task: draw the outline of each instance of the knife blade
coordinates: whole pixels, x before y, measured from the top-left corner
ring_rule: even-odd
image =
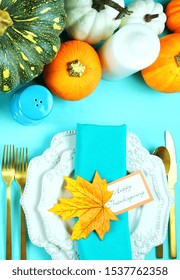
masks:
[[[177,253],[176,236],[176,220],[175,201],[175,191],[174,187],[177,181],[177,169],[176,154],[174,142],[172,136],[169,131],[166,131],[165,137],[166,139],[166,148],[168,149],[170,156],[170,169],[168,175],[168,185],[172,195],[174,202],[171,208],[170,213],[169,231],[170,237],[169,235],[170,245],[170,258],[174,258],[173,259],[177,257]]]

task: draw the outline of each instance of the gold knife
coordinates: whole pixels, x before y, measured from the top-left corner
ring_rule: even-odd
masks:
[[[169,131],[166,131],[165,138],[166,136],[166,148],[168,149],[170,156],[170,169],[168,175],[168,185],[169,187],[174,201],[172,207],[170,211],[169,234],[170,232],[170,258],[174,259],[175,258],[177,257],[177,253],[176,236],[176,220],[175,201],[175,191],[174,187],[177,181],[177,170],[176,155],[174,143],[173,139]]]

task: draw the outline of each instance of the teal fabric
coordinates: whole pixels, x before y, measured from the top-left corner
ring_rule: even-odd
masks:
[[[76,148],[75,177],[78,175],[89,181],[93,179],[95,173],[97,170],[102,178],[106,178],[107,182],[110,182],[126,175],[126,125],[118,126],[107,126],[89,125],[77,124]],[[100,240],[98,236],[95,232],[90,233],[87,239],[82,239],[77,242],[78,250],[81,260],[128,260],[132,258],[131,255],[130,236],[128,224],[128,213],[124,213],[118,216],[119,221],[111,221],[110,232],[106,233],[104,239]]]

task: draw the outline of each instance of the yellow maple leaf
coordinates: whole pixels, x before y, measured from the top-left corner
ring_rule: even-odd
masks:
[[[101,240],[102,240],[106,232],[110,231],[110,220],[117,220],[116,215],[105,205],[109,200],[112,196],[113,192],[108,192],[106,180],[102,180],[98,173],[96,171],[92,184],[79,176],[78,175],[76,180],[66,177],[65,177],[67,184],[66,189],[74,196],[71,198],[61,198],[58,203],[54,205],[54,207],[49,210],[59,216],[64,220],[75,217],[79,217],[79,219],[72,229],[73,230],[71,238],[73,240],[78,240],[82,238],[87,238],[91,231],[96,231]]]

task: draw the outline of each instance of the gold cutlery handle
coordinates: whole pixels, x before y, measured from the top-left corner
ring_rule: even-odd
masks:
[[[6,227],[6,260],[11,260],[12,258],[12,245],[11,228],[11,193],[10,184],[7,184],[7,210]]]
[[[157,246],[156,249],[156,258],[163,258],[163,244],[161,244]]]
[[[26,228],[25,215],[23,210],[21,206],[21,260],[26,260]],[[21,197],[24,189],[24,188],[21,188]]]
[[[26,260],[26,230],[25,217],[23,209],[21,207],[21,260]]]
[[[177,257],[177,253],[176,238],[176,217],[175,208],[175,204],[174,202],[170,211],[170,222],[169,226],[170,232],[170,258],[175,259]],[[170,188],[173,199],[175,199],[175,193],[174,188]]]

